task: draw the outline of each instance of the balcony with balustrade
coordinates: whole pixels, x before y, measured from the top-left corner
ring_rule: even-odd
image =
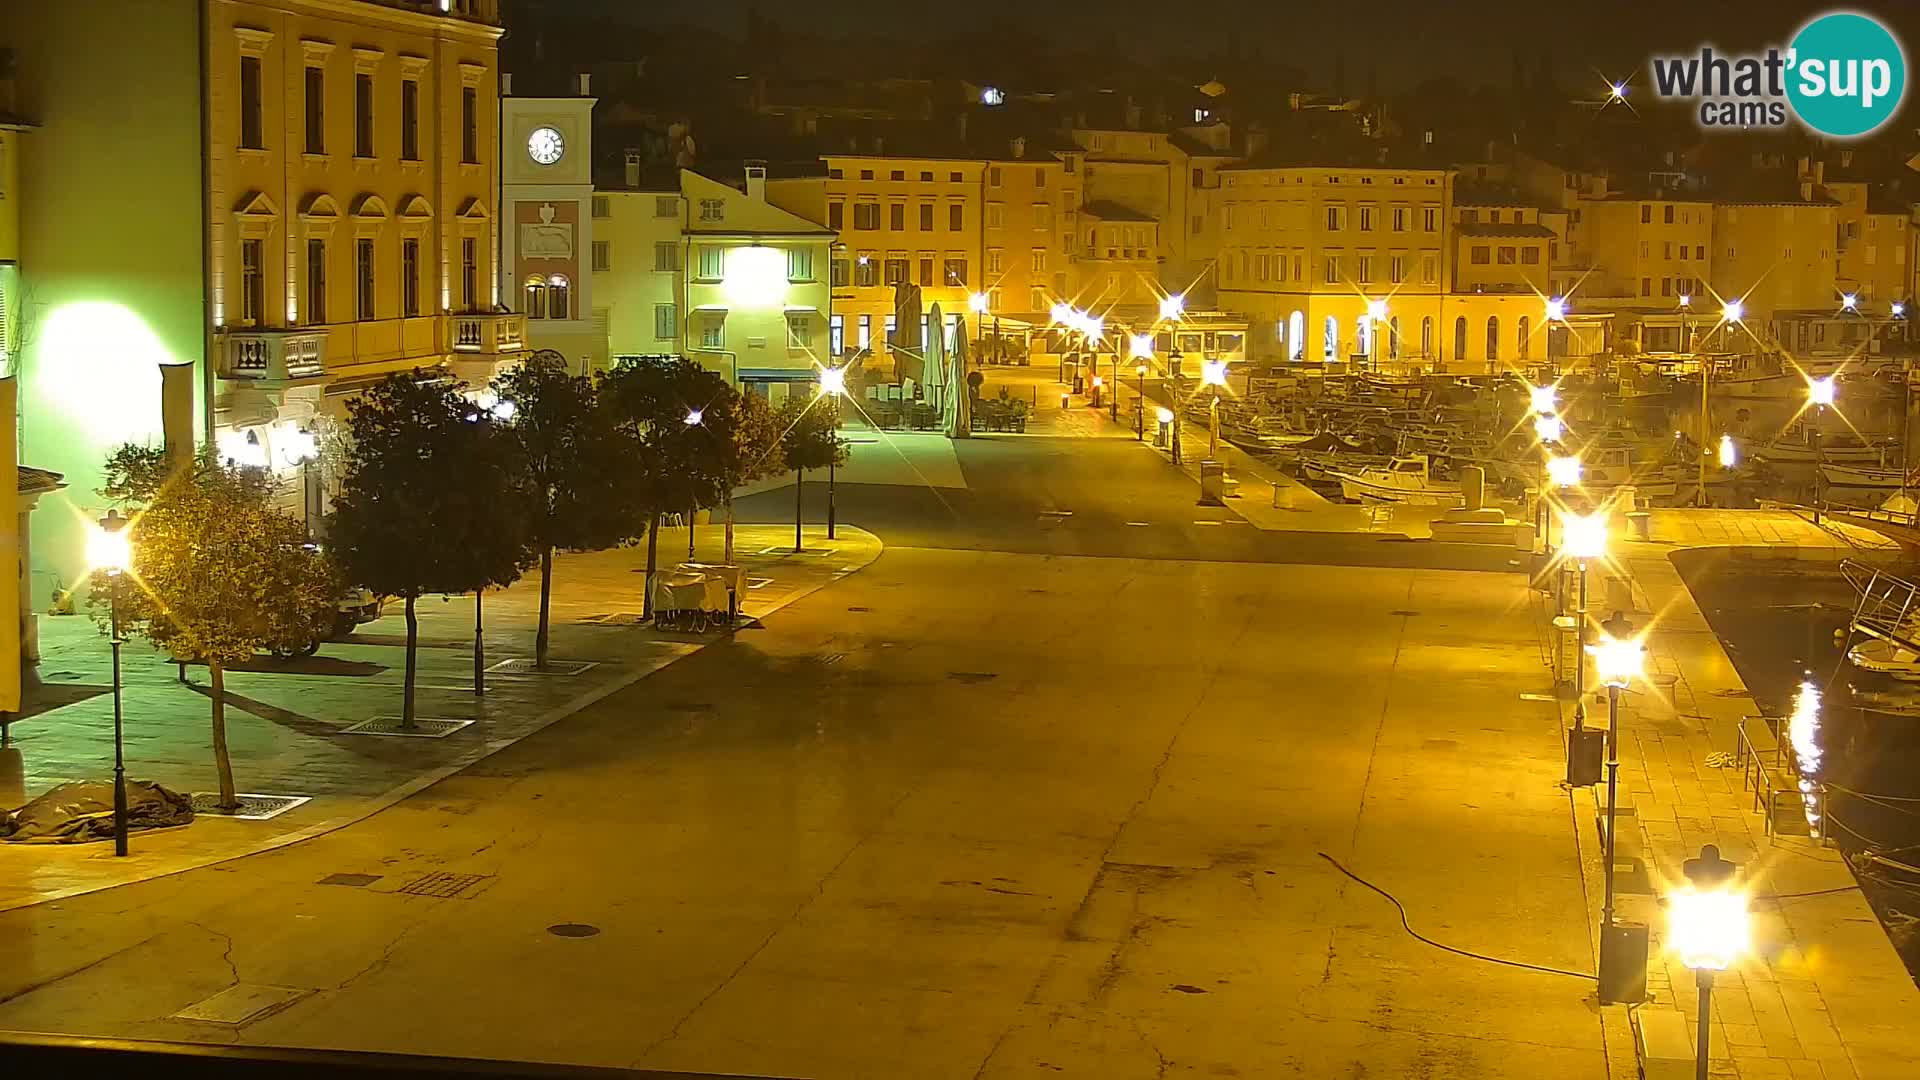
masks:
[[[328,331],[325,327],[258,327],[254,328],[230,328],[220,333],[216,355],[216,374],[222,379],[253,384],[265,388],[279,388],[317,383],[325,379]]]
[[[520,352],[526,348],[526,317],[523,313],[493,312],[456,314],[447,316],[449,329],[449,351],[457,356],[499,357]]]

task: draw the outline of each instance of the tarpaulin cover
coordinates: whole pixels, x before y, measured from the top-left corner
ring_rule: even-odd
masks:
[[[0,811],[0,838],[15,842],[72,843],[109,839],[114,835],[113,786],[111,780],[82,780],[59,784],[15,811]],[[188,824],[194,819],[190,797],[149,781],[128,780],[127,787],[129,830]]]

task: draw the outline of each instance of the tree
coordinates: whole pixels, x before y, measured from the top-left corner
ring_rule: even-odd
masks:
[[[661,516],[668,512],[690,512],[702,507],[719,506],[725,492],[735,395],[722,378],[687,359],[675,357],[626,361],[603,375],[599,387],[601,398],[634,462],[623,474],[624,503],[646,522],[647,547],[645,614],[652,613],[652,584],[657,567],[657,537]]]
[[[90,596],[98,617],[116,607],[119,629],[141,635],[176,658],[204,660],[210,673],[212,745],[219,779],[220,809],[238,808],[226,738],[223,671],[261,651],[323,637],[330,626],[340,580],[325,556],[308,542],[303,522],[274,508],[273,480],[266,470],[223,463],[209,444],[177,470],[169,468],[164,449],[126,445],[108,457],[103,496],[128,510],[131,559],[127,573],[114,578],[97,570]],[[129,575],[137,587],[125,587]]]
[[[839,421],[836,397],[831,395],[804,397],[796,394],[790,396],[775,416],[781,433],[779,442],[783,464],[796,472],[795,551],[802,550],[803,487],[805,471],[844,463],[849,457],[848,443],[838,434]]]
[[[752,392],[733,395],[723,451],[722,470],[724,478],[722,496],[725,514],[725,530],[724,561],[730,564],[734,561],[734,520],[733,493],[737,488],[782,471],[785,467],[779,419],[765,398]]]
[[[330,531],[337,559],[353,581],[377,593],[404,600],[407,631],[402,727],[414,728],[418,630],[416,600],[430,593],[463,593],[512,583],[527,564],[526,503],[516,482],[507,440],[456,387],[423,370],[389,375],[349,405],[352,451]]]
[[[617,478],[634,463],[621,457],[623,448],[606,409],[601,408],[593,380],[570,374],[564,356],[552,350],[540,350],[494,379],[491,389],[507,419],[505,428],[528,499],[527,541],[537,554],[541,571],[541,591],[535,649],[538,669],[548,666],[552,556],[555,550],[596,550],[615,545],[633,534],[631,510],[622,500]]]

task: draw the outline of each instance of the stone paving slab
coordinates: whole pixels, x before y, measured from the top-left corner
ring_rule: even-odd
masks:
[[[1738,770],[1708,766],[1708,754],[1734,752],[1736,724],[1754,708],[1742,682],[1668,556],[1674,551],[1695,547],[1730,547],[1736,557],[1781,557],[1828,560],[1897,549],[1895,543],[1865,529],[1828,521],[1819,527],[1788,510],[1654,510],[1648,542],[1615,533],[1615,562],[1634,582],[1639,624],[1655,613],[1648,639],[1649,668],[1676,676],[1669,687],[1638,687],[1626,694],[1621,713],[1621,782],[1632,797],[1641,843],[1656,892],[1681,879],[1680,864],[1710,842],[1740,866],[1753,897],[1754,952],[1715,983],[1713,1024],[1715,1076],[1885,1080],[1913,1076],[1913,1018],[1920,1015],[1920,994],[1867,904],[1839,851],[1804,837],[1768,834]],[[1621,916],[1646,921],[1651,931],[1648,1008],[1676,1009],[1697,1032],[1697,997],[1693,974],[1665,950],[1664,920],[1656,898],[1622,894]],[[1598,926],[1600,886],[1599,840],[1590,817],[1577,832],[1594,885],[1591,915]],[[1624,1005],[1602,1008],[1611,1046],[1632,1023]],[[1595,787],[1587,813],[1598,816],[1605,787]],[[1589,701],[1589,716],[1605,717],[1604,695]],[[1542,601],[1541,623],[1551,616],[1550,602]],[[1614,1077],[1633,1077],[1614,1060]]]
[[[0,910],[158,875],[278,846],[356,821],[724,637],[638,627],[631,618],[643,607],[645,553],[638,547],[556,556],[552,606],[553,659],[592,663],[579,676],[488,674],[484,696],[472,692],[472,597],[421,599],[415,715],[474,721],[445,739],[348,734],[353,723],[400,712],[405,628],[399,605],[311,659],[281,663],[265,661],[227,676],[229,746],[237,787],[247,792],[312,796],[311,801],[270,821],[233,821],[202,814],[191,827],[133,834],[129,858],[112,857],[110,844],[38,845],[0,843]],[[44,686],[33,693],[58,704],[15,722],[0,802],[12,807],[63,781],[112,775],[112,704],[107,643],[88,618],[42,616]],[[205,668],[188,667],[185,685],[168,659],[136,640],[124,649],[125,750],[129,779],[151,779],[187,792],[217,789],[208,733],[210,717]],[[789,527],[739,526],[735,554],[749,580],[741,606],[748,617],[759,619],[878,558],[882,545],[865,531],[843,526],[831,542],[819,526],[806,529],[807,553],[795,557]],[[537,574],[486,600],[486,663],[531,656],[539,593]],[[671,566],[686,555],[686,529],[670,529],[660,536],[660,566]],[[722,556],[723,529],[715,526],[695,529],[696,553],[712,562]],[[698,709],[700,702],[669,702],[665,711]]]

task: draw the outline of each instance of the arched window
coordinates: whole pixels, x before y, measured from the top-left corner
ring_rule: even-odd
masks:
[[[1399,346],[1400,330],[1399,318],[1395,316],[1390,319],[1389,326],[1387,348],[1389,358],[1397,359],[1399,354],[1398,350]]]
[[[1433,354],[1434,344],[1433,340],[1434,322],[1430,315],[1422,318],[1420,342],[1420,354],[1424,357],[1432,358]]]
[[[1354,341],[1356,354],[1371,359],[1372,355],[1372,339],[1371,320],[1364,313],[1355,320],[1355,336]]]
[[[1336,317],[1330,315],[1325,318],[1324,324],[1323,343],[1324,360],[1331,362],[1338,358],[1339,350],[1339,325]]]
[[[1465,359],[1467,355],[1467,320],[1463,316],[1456,318],[1454,333],[1454,359]]]
[[[1288,318],[1288,339],[1290,343],[1290,359],[1297,361],[1303,358],[1305,345],[1304,324],[1304,314],[1300,311],[1295,309]]]
[[[1528,359],[1530,350],[1529,341],[1530,324],[1528,316],[1520,316],[1517,323],[1517,357],[1523,361]]]
[[[564,275],[554,275],[547,286],[549,319],[570,319],[570,283]]]
[[[1499,357],[1499,319],[1495,316],[1490,316],[1487,321],[1486,328],[1486,359],[1490,362],[1497,361]]]
[[[532,275],[525,280],[524,287],[525,296],[524,310],[528,318],[533,319],[545,318],[547,285],[545,277],[538,275]]]

